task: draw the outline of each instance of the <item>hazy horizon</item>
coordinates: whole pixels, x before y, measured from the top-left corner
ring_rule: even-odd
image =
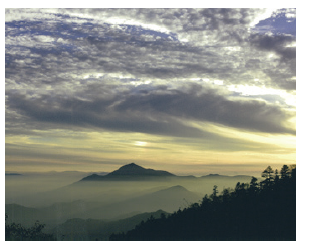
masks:
[[[25,171],[13,171],[5,170],[6,176],[14,176],[16,175],[9,175],[12,174],[19,174],[15,176],[24,175],[43,175],[48,174],[46,175],[63,174],[61,173],[68,174],[72,174],[87,175],[96,174],[101,175],[105,175],[113,171],[118,169],[123,166],[118,166],[118,167],[111,171],[84,171],[80,170],[66,171],[57,171],[53,170],[47,171],[31,171],[27,170]],[[252,174],[250,171],[246,171],[245,175],[237,172],[228,171],[228,173],[219,173],[215,170],[211,171],[207,171],[204,173],[198,173],[200,174],[194,173],[184,173],[180,172],[176,173],[171,173],[177,176],[191,176],[200,177],[205,176],[211,174],[215,174],[227,176],[231,176],[244,175],[249,176],[260,177],[263,170],[265,168],[262,168],[262,170],[256,171],[255,170]],[[153,169],[151,168],[143,165],[137,164],[140,166],[146,169]],[[279,170],[281,166],[275,166],[277,167],[272,167],[274,171],[275,169]],[[157,166],[156,170],[160,170],[159,166],[158,168]],[[167,171],[170,172],[172,171]]]
[[[190,177],[175,175],[176,176],[156,171],[160,176],[146,176],[145,172],[147,168],[142,167],[136,174],[130,171],[131,169],[126,170],[128,165],[120,167],[119,171],[129,174],[128,178],[124,176],[107,174],[101,181],[93,178],[84,180],[81,180],[92,175],[92,173],[82,172],[28,172],[24,174],[16,175],[6,175],[5,189],[6,193],[6,204],[17,204],[30,207],[38,207],[49,206],[53,204],[70,203],[79,200],[88,203],[102,202],[108,206],[114,203],[127,200],[127,199],[144,195],[165,189],[181,186],[198,196],[194,199],[198,200],[203,196],[209,193],[213,185],[217,185],[221,191],[225,188],[233,188],[238,181],[247,183],[251,180],[251,176],[231,176],[221,175]],[[152,203],[153,207],[152,211],[157,210],[161,208]],[[173,201],[169,200],[163,204],[168,204]],[[175,210],[179,207],[174,206]],[[102,173],[101,176],[106,175]]]

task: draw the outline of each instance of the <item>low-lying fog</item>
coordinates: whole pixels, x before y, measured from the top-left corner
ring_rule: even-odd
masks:
[[[224,188],[234,188],[237,182],[250,183],[251,176],[224,176],[214,175],[202,177],[169,177],[141,179],[132,181],[113,180],[105,181],[79,181],[83,178],[93,173],[73,172],[51,172],[49,173],[25,173],[21,175],[6,175],[5,186],[6,214],[8,214],[8,222],[15,222],[27,226],[31,226],[37,220],[46,225],[45,230],[53,232],[64,237],[63,229],[67,230],[66,226],[71,224],[73,228],[78,227],[78,220],[86,228],[85,220],[90,220],[107,222],[122,219],[144,213],[153,213],[160,210],[170,213],[189,206],[192,203],[199,202],[205,194],[211,195],[214,185],[217,185],[220,194]],[[75,237],[68,237],[67,240],[73,240]]]
[[[48,172],[46,173],[24,173],[20,175],[6,175],[5,182],[5,196],[6,204],[14,203],[30,207],[41,207],[50,205],[57,202],[69,202],[77,200],[82,200],[96,202],[111,203],[117,201],[122,200],[157,191],[178,185],[182,186],[188,190],[202,197],[206,194],[211,194],[214,185],[217,185],[220,194],[224,188],[234,188],[237,182],[250,182],[251,177],[245,176],[226,177],[226,176],[190,177],[181,177],[169,178],[165,180],[137,181],[92,181],[78,182],[83,178],[93,173],[81,172]]]
[[[5,180],[5,200],[6,204],[12,203],[16,203],[21,204],[27,206],[36,206],[36,202],[30,201],[27,200],[30,195],[34,195],[38,193],[43,192],[49,191],[65,186],[77,181],[90,174],[86,172],[79,172],[56,172],[34,173],[36,172],[28,173],[6,173]]]

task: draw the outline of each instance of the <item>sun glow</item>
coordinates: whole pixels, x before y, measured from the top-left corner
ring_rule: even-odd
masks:
[[[147,144],[147,142],[140,141],[136,141],[133,143],[137,146],[146,146]]]

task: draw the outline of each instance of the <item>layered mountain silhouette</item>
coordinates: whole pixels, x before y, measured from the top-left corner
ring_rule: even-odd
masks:
[[[195,202],[201,199],[201,195],[194,193],[179,185],[143,195],[111,204],[94,209],[90,216],[92,218],[105,218],[114,217],[131,212],[150,212],[155,211],[159,209],[169,212],[175,211],[181,207],[186,207],[190,204]]]
[[[175,211],[181,207],[186,207],[188,204],[193,203],[201,199],[201,195],[194,193],[179,185],[177,185],[156,191],[129,198],[124,197],[119,201],[89,202],[91,201],[78,200],[70,202],[65,202],[55,203],[49,206],[36,208],[28,207],[16,204],[6,204],[4,208],[9,217],[7,221],[12,222],[21,223],[26,226],[32,226],[38,219],[41,223],[45,223],[48,228],[51,228],[56,225],[61,224],[68,219],[80,218],[85,219],[93,218],[94,219],[105,220],[121,218],[124,216],[132,216],[138,213],[153,212],[160,209],[169,212]]]
[[[159,170],[149,169],[144,168],[134,163],[130,163],[119,168],[119,169],[112,172],[106,175],[101,175],[93,174],[82,179],[80,180],[83,181],[93,181],[114,180],[119,180],[123,179],[126,180],[141,179],[145,179],[148,177],[166,177],[175,176],[175,175],[166,171]]]
[[[56,188],[52,190],[34,193],[26,195],[10,203],[16,203],[24,206],[35,207],[46,207],[59,202],[67,202],[81,200],[92,202],[100,202],[110,204],[134,198],[142,195],[178,185],[182,186],[190,191],[197,193],[202,196],[211,192],[214,185],[217,185],[219,190],[226,188],[234,188],[238,181],[247,183],[251,181],[251,176],[229,176],[214,174],[199,177],[193,176],[178,176],[166,171],[150,169],[144,168],[134,163],[130,163],[119,168],[111,172],[106,175],[92,172],[90,175],[83,175],[81,179],[68,185]]]
[[[162,214],[167,215],[170,214],[162,210],[158,210],[154,212],[147,212],[135,215],[131,217],[125,218],[118,220],[111,221],[95,219],[88,219],[76,218],[67,220],[66,222],[57,226],[49,231],[49,233],[55,233],[57,240],[70,241],[93,241],[97,240],[102,241],[107,241],[111,233],[125,232],[134,228],[138,224],[142,221],[145,221],[151,217],[156,218],[160,218]]]
[[[211,192],[214,185],[218,185],[219,191],[223,188],[234,188],[237,182],[247,182],[251,181],[251,176],[229,176],[214,174],[199,177],[193,176],[178,176],[166,171],[144,168],[134,163],[129,163],[107,174],[108,175],[91,172],[92,175],[83,174],[81,180],[72,183],[55,189],[27,195],[27,202],[23,198],[19,204],[6,204],[7,223],[19,223],[30,228],[37,220],[45,224],[44,232],[49,231],[57,235],[59,240],[106,240],[111,232],[122,232],[132,228],[139,220],[142,215],[135,217],[138,221],[132,219],[122,220],[142,213],[155,213],[160,216],[161,211],[172,213],[184,208],[188,208],[191,204],[199,201],[205,195]],[[116,221],[122,219],[121,223]]]

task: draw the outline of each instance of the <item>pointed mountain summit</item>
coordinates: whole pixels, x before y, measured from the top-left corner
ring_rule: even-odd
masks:
[[[119,169],[112,172],[107,175],[107,176],[126,175],[140,175],[145,176],[143,175],[150,176],[174,176],[174,175],[166,171],[156,170],[150,169],[146,169],[134,163],[130,163],[119,168]]]
[[[106,175],[102,176],[95,174],[86,177],[81,180],[82,181],[93,181],[114,180],[122,180],[145,179],[149,177],[153,178],[154,177],[162,177],[175,176],[175,175],[166,171],[159,170],[149,169],[144,168],[134,163],[130,163],[119,168],[119,169],[112,172]]]
[[[114,171],[108,174],[109,175],[134,175],[143,174],[146,169],[134,163],[130,163],[130,164],[125,165],[121,167],[117,170]]]

